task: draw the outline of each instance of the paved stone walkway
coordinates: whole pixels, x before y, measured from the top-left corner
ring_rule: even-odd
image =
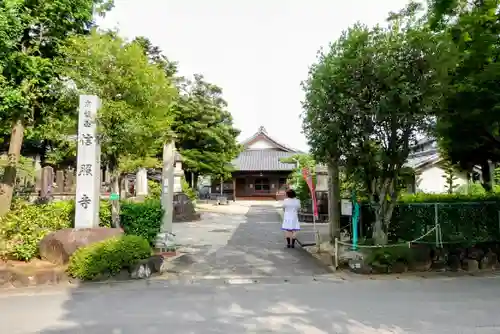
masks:
[[[328,270],[303,250],[299,248],[287,249],[280,226],[280,218],[272,203],[257,203],[249,205],[246,214],[234,209],[235,214],[225,213],[203,213],[202,220],[198,222],[174,224],[174,232],[177,236],[177,240],[185,246],[180,250],[189,253],[175,261],[175,270],[181,277],[204,278],[229,278],[242,277],[246,278],[261,277],[284,277],[311,276],[327,274]]]

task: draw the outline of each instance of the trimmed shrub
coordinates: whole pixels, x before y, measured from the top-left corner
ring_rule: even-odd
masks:
[[[0,218],[0,257],[24,261],[28,261],[38,256],[38,244],[46,235],[60,229],[74,227],[75,207],[75,201],[60,201],[43,204],[33,204],[22,201],[16,201],[13,205],[11,211],[5,216]],[[152,245],[160,229],[163,212],[159,200],[148,200],[142,203],[121,202],[121,219],[125,233],[144,237]],[[107,201],[100,201],[100,227],[111,227],[111,204]]]
[[[419,237],[435,227],[436,217],[441,229],[443,242],[458,242],[500,240],[499,218],[500,210],[500,196],[496,194],[465,195],[461,194],[430,194],[419,193],[412,195],[402,195],[394,210],[391,222],[389,226],[389,242],[410,241]],[[369,205],[365,204],[362,207],[362,217],[363,235],[371,236],[371,224],[375,219],[373,211]],[[431,233],[421,241],[431,242],[435,241],[435,233]]]
[[[109,201],[100,201],[100,202],[99,216],[100,222],[99,226],[104,227],[111,227],[112,223],[111,212],[111,205]]]
[[[111,204],[107,201],[101,201],[99,204],[99,226],[104,227],[111,227]],[[75,201],[71,200],[70,201],[66,201],[50,202],[46,205],[59,205],[71,208],[71,210],[67,216],[67,219],[70,221],[71,227],[75,227]]]
[[[152,180],[148,180],[148,189],[149,191],[148,198],[153,199],[160,199],[161,195],[161,187],[160,183]]]
[[[0,238],[3,242],[2,249],[0,249],[0,256],[13,259],[27,261],[38,255],[38,245],[41,239],[51,232],[64,228],[71,227],[74,207],[70,202],[55,202],[47,204],[37,205],[30,204],[26,202],[17,202],[13,206],[11,211],[6,215],[0,218]]]
[[[117,274],[123,269],[129,268],[141,260],[151,256],[151,249],[147,240],[139,236],[128,235],[117,238],[112,238],[83,247],[77,250],[70,258],[67,271],[73,277],[83,280],[92,280],[108,276],[112,276]]]
[[[379,270],[383,268],[388,272],[397,262],[404,263],[405,265],[409,265],[413,262],[412,251],[408,246],[404,245],[400,247],[384,247],[378,248],[374,250],[366,258],[365,262],[373,267],[377,267]]]
[[[17,260],[28,261],[38,256],[38,244],[47,234],[60,229],[73,227],[75,214],[75,201],[63,201],[51,202],[44,204],[34,204],[24,201],[16,201],[13,205],[11,211],[5,216],[0,218],[0,257],[10,258]],[[101,200],[100,207],[100,226],[107,227],[111,226],[111,212],[109,203]]]
[[[189,198],[190,201],[194,203],[196,201],[197,197],[197,192],[193,189],[190,186],[187,182],[184,177],[182,177],[181,182],[182,191],[183,191],[185,195]]]
[[[164,210],[161,208],[161,204],[159,200],[149,199],[141,203],[129,202],[122,202],[121,207],[120,219],[122,227],[127,235],[135,235],[140,236],[147,240],[151,246],[153,245],[157,236],[160,231],[163,214]]]

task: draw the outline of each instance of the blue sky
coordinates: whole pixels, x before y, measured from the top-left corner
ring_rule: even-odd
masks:
[[[405,6],[408,0],[232,0],[115,0],[115,7],[99,24],[104,28],[118,28],[121,35],[129,39],[139,36],[146,36],[163,50],[166,56],[179,62],[181,75],[189,76],[195,73],[203,74],[207,80],[222,87],[236,126],[242,131],[240,140],[250,136],[263,124],[269,134],[287,145],[303,150],[307,150],[306,140],[301,132],[300,112],[303,95],[300,84],[307,76],[308,68],[315,60],[317,51],[323,46],[336,39],[344,29],[358,21],[371,25],[383,23],[389,11],[395,11]]]

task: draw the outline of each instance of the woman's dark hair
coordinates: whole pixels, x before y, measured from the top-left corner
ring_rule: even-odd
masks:
[[[296,198],[296,192],[292,189],[288,189],[286,192],[286,196],[289,198]]]

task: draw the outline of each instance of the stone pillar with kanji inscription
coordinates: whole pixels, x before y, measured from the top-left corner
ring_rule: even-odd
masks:
[[[75,228],[79,229],[84,228],[91,228],[99,226],[100,177],[100,147],[98,138],[97,123],[97,112],[100,107],[100,101],[97,96],[89,95],[80,95],[79,101],[78,140],[76,180]]]

